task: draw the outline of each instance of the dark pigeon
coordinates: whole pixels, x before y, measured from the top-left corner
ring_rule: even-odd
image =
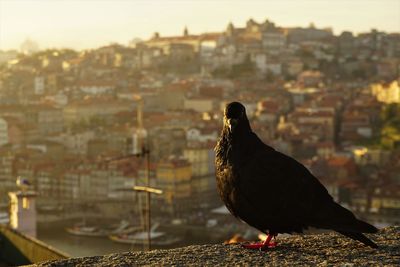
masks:
[[[215,148],[216,154],[216,174],[218,191],[223,201],[231,213],[251,226],[267,234],[267,240],[261,244],[250,244],[245,247],[264,249],[276,245],[270,240],[280,233],[301,233],[306,229],[310,227],[326,229],[330,229],[348,237],[359,241],[370,247],[377,248],[376,244],[366,237],[363,233],[376,233],[377,229],[373,226],[356,218],[353,213],[336,203],[321,183],[301,163],[263,143],[251,129],[244,107],[240,102],[232,102],[226,106],[224,113],[224,123],[220,138]]]

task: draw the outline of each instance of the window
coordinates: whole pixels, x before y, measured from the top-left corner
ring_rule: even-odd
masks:
[[[29,200],[27,197],[23,197],[22,200],[22,207],[25,209],[29,209],[29,203],[30,205]]]

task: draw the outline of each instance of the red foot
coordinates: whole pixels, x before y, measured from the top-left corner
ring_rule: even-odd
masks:
[[[271,242],[272,236],[273,235],[268,235],[266,240],[263,242],[261,242],[246,244],[241,245],[245,248],[249,249],[253,249],[264,250],[268,248],[273,248],[277,246],[277,243],[272,241]]]
[[[241,245],[245,248],[250,249],[258,249],[273,248],[277,246],[277,243],[275,242],[270,242],[269,244],[265,244],[262,242],[256,242],[258,243],[253,243],[245,244]]]

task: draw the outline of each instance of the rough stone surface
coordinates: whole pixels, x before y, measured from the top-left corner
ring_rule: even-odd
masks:
[[[359,266],[400,266],[400,225],[383,229],[377,234],[368,236],[379,245],[378,249],[369,248],[360,243],[336,234],[294,235],[287,238],[278,238],[278,247],[270,249],[264,252],[244,249],[239,244],[227,245],[222,244],[190,246],[186,247],[166,250],[155,250],[148,252],[130,252],[100,256],[67,259],[58,261],[50,261],[37,264],[34,266],[155,266],[244,266]]]

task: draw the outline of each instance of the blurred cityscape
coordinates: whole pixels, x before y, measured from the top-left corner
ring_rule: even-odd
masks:
[[[162,36],[156,32],[150,40],[133,39],[128,46],[114,44],[90,50],[78,51],[67,49],[40,50],[34,41],[28,40],[22,44],[20,50],[0,51],[0,213],[8,213],[9,201],[8,192],[15,191],[17,177],[26,178],[37,193],[36,202],[40,238],[44,228],[60,223],[66,227],[82,221],[91,225],[126,221],[135,226],[143,224],[143,196],[132,187],[147,185],[162,190],[163,194],[151,196],[151,220],[164,231],[183,236],[188,243],[219,242],[238,232],[242,233],[248,228],[225,213],[216,191],[214,169],[214,147],[222,126],[222,111],[226,103],[239,100],[245,105],[253,129],[264,142],[302,162],[318,177],[335,199],[361,217],[379,227],[400,223],[400,33],[388,33],[374,30],[356,35],[347,31],[335,36],[331,28],[319,28],[312,24],[307,27],[282,27],[269,20],[258,22],[250,19],[243,25],[228,24],[223,31],[194,35],[185,27],[180,36]],[[143,147],[149,150],[149,162],[140,154]]]

